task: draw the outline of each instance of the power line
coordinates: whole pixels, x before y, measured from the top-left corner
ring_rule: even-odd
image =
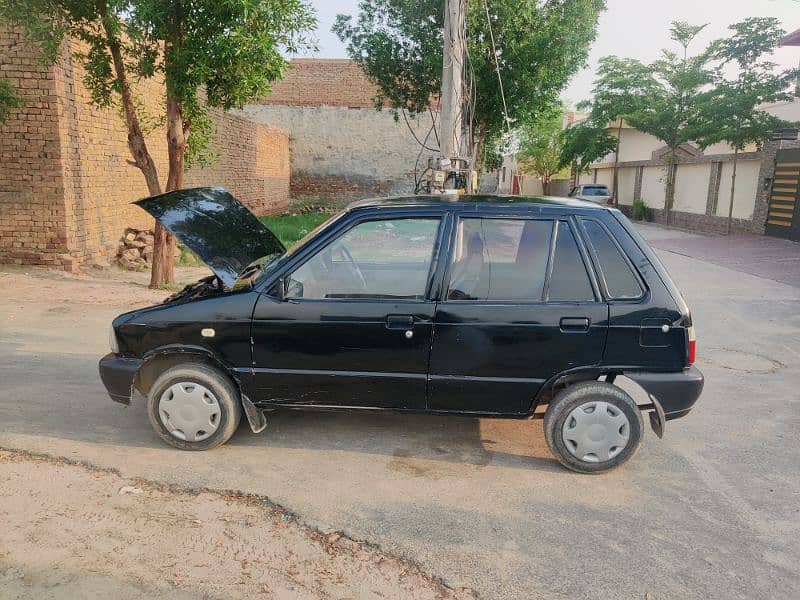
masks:
[[[494,59],[499,86],[503,107],[504,118],[509,136],[511,134],[510,123],[508,115],[507,105],[505,97],[502,79],[496,47],[487,0],[483,0],[483,5],[485,10],[492,48],[493,57]]]
[[[433,148],[426,145],[427,140],[430,135],[430,130],[425,139],[426,143],[421,141],[412,127],[407,117],[405,108],[401,108],[401,113],[407,126],[409,131],[416,141],[426,150],[434,152],[438,152],[440,150],[437,148]],[[437,145],[438,143],[438,135],[437,137]]]

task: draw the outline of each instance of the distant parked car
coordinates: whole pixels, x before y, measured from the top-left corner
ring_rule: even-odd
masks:
[[[695,337],[689,309],[659,260],[620,211],[576,200],[514,196],[420,196],[356,202],[288,250],[254,215],[223,189],[179,190],[137,202],[209,265],[215,275],[192,284],[160,304],[118,316],[110,330],[111,353],[100,361],[100,375],[113,401],[130,404],[134,388],[145,396],[148,417],[157,434],[170,445],[187,450],[205,450],[227,442],[244,416],[255,433],[267,426],[265,412],[279,407],[296,409],[387,410],[482,417],[543,418],[547,443],[562,465],[583,473],[600,472],[626,462],[637,450],[644,431],[642,413],[649,413],[651,426],[661,438],[666,421],[687,415],[702,391],[703,375],[694,367]],[[644,389],[650,401],[639,405],[614,380],[623,374]]]
[[[585,184],[574,187],[569,194],[569,197],[575,198],[581,200],[607,205],[613,205],[614,201],[613,197],[607,186],[598,184]]]

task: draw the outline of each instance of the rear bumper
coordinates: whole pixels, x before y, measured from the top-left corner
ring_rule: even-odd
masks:
[[[624,375],[639,384],[646,392],[657,400],[663,409],[666,420],[673,420],[684,416],[689,413],[702,391],[704,384],[703,374],[696,367],[692,366],[679,372],[665,373],[638,371],[625,372]]]
[[[136,374],[143,363],[142,359],[120,357],[115,354],[111,353],[102,358],[99,363],[99,369],[100,377],[111,399],[117,402],[128,405],[130,404],[133,391],[133,385]]]

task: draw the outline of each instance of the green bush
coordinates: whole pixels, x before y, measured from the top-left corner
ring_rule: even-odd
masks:
[[[650,221],[652,220],[652,212],[650,208],[646,205],[642,199],[635,199],[632,206],[632,215],[635,220]]]

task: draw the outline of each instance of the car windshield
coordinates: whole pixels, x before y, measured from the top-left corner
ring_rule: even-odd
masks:
[[[609,189],[605,186],[585,186],[582,191],[582,195],[587,196],[609,196]]]
[[[327,227],[346,213],[342,212],[329,218],[315,228],[295,243],[285,252],[264,257],[250,264],[257,266],[257,273],[253,281],[253,285],[257,285],[279,265],[286,258],[292,255],[306,244],[313,238],[323,229]],[[250,277],[254,274],[253,271],[247,272],[250,266],[239,275],[241,280],[243,276]]]

